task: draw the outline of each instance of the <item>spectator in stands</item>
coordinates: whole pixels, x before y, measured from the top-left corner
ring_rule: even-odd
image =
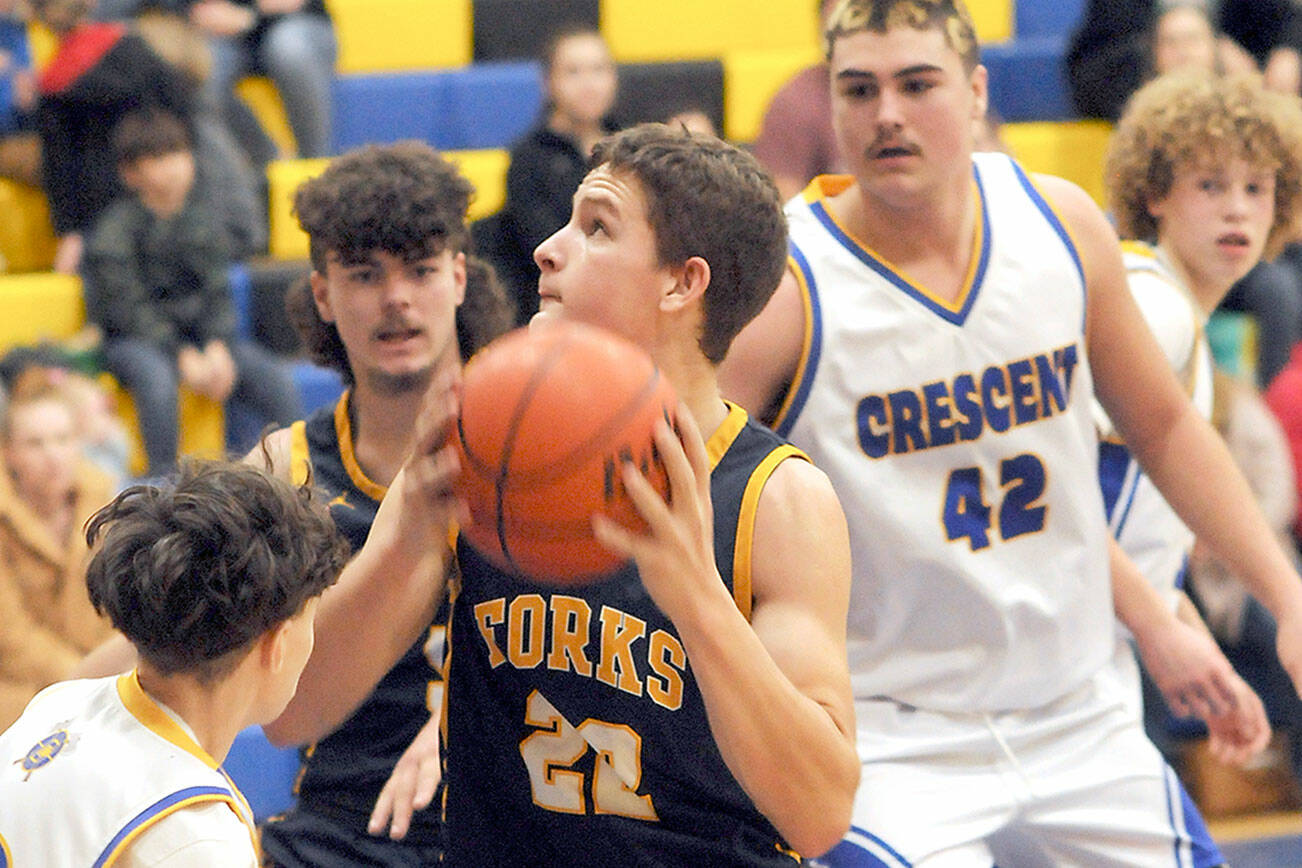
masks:
[[[221,403],[229,399],[244,405],[264,421],[287,425],[302,414],[298,394],[285,368],[268,351],[235,335],[235,316],[228,279],[230,259],[211,215],[191,194],[194,178],[194,161],[188,132],[180,120],[159,110],[143,110],[125,117],[114,134],[114,152],[125,183],[134,193],[117,202],[101,217],[87,246],[84,273],[88,316],[104,330],[104,358],[106,367],[134,397],[152,475],[171,469],[177,457],[177,383]]]
[[[828,66],[825,61],[801,70],[783,86],[772,99],[763,118],[759,135],[753,145],[753,153],[771,173],[784,200],[799,193],[815,175],[840,172],[842,165],[831,123],[831,102]],[[836,4],[836,0],[818,0],[819,23],[826,20]]]
[[[70,398],[46,369],[32,367],[16,379],[0,422],[0,613],[0,731],[9,726],[39,689],[67,677],[82,656],[113,632],[107,623],[94,614],[85,586],[86,546],[80,531],[86,519],[113,496],[109,480],[81,455],[75,412]]]
[[[500,278],[517,301],[519,322],[525,322],[538,308],[537,283],[539,271],[533,260],[533,249],[569,220],[572,196],[586,173],[587,158],[595,142],[618,128],[609,115],[616,99],[617,69],[601,33],[586,25],[572,25],[558,31],[549,42],[541,60],[546,90],[546,101],[538,124],[513,145],[506,183],[506,202],[497,227],[499,238],[480,249],[497,268]],[[484,236],[476,231],[477,242]]]
[[[36,81],[28,42],[26,17],[18,0],[0,0],[0,176],[36,186],[40,185],[40,150],[33,117],[36,101]]]
[[[60,40],[55,54],[38,79],[40,95],[36,113],[42,148],[44,188],[49,199],[53,226],[59,241],[53,268],[70,274],[79,268],[85,236],[100,213],[122,193],[109,139],[112,130],[127,111],[144,106],[158,106],[189,121],[192,103],[180,76],[154,53],[139,36],[129,33],[123,25],[93,23],[87,18],[95,0],[31,0],[35,14]]]
[[[134,28],[158,55],[181,73],[186,84],[193,90],[195,106],[192,121],[195,135],[196,187],[226,230],[233,257],[241,260],[267,249],[267,208],[264,181],[232,134],[221,104],[214,100],[208,90],[213,68],[212,54],[202,34],[183,17],[162,11],[147,11],[135,19]]]
[[[1302,45],[1302,9],[1292,0],[1124,0],[1089,0],[1079,26],[1071,38],[1067,58],[1067,73],[1076,110],[1085,116],[1116,120],[1130,94],[1152,75],[1174,68],[1158,62],[1210,64],[1230,73],[1241,72],[1256,66],[1264,71],[1268,88],[1297,93],[1299,81],[1299,49]]]
[[[228,122],[255,165],[262,165],[275,156],[274,145],[232,91],[235,84],[248,73],[266,73],[278,88],[300,157],[321,157],[329,155],[332,142],[332,86],[337,50],[335,31],[323,0],[172,0],[187,11],[191,21],[209,37],[215,63],[209,80],[210,96],[226,108]]]

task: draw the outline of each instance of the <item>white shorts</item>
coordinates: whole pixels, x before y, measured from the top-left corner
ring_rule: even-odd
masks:
[[[863,764],[850,832],[844,841],[815,864],[845,868],[864,866],[947,868],[1046,866],[1147,866],[1207,868],[1224,862],[1181,784],[1143,732],[1137,704],[1135,663],[1129,645],[1119,641],[1113,661],[1074,693],[1033,711],[986,714],[949,714],[911,708],[883,698],[856,702],[859,753]]]

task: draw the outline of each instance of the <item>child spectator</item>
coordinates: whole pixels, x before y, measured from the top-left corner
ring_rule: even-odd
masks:
[[[293,694],[313,646],[316,598],[336,579],[348,551],[319,499],[244,464],[188,465],[173,487],[135,486],[90,519],[85,540],[97,549],[81,589],[134,645],[139,661],[132,673],[100,679],[69,681],[44,690],[0,740],[0,863],[61,868],[107,865],[255,866],[257,835],[247,803],[220,767],[240,729],[276,718]]]
[[[86,546],[79,531],[88,517],[112,498],[110,480],[83,457],[72,400],[45,368],[31,367],[16,379],[0,422],[0,591],[0,719],[0,730],[12,723],[37,691],[67,676],[82,656],[112,633],[107,623],[96,616],[85,593]]]
[[[114,135],[114,152],[125,183],[134,193],[114,204],[98,221],[87,247],[84,274],[88,316],[104,330],[104,365],[135,398],[151,474],[169,469],[177,458],[177,385],[182,384],[216,401],[236,400],[263,420],[286,426],[301,414],[299,397],[287,372],[271,354],[252,342],[235,337],[235,317],[228,281],[229,258],[211,214],[192,197],[194,162],[188,131],[178,118],[157,110],[143,110],[125,117]]]

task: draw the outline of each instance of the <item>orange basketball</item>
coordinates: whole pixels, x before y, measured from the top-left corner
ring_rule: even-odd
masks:
[[[521,329],[499,338],[471,359],[463,373],[462,403],[458,429],[462,468],[458,490],[468,503],[474,523],[462,531],[467,541],[501,569],[553,586],[583,584],[615,571],[622,560],[595,540],[590,517],[598,511],[635,530],[645,526],[620,481],[622,461],[633,460],[663,495],[669,484],[653,443],[653,426],[661,417],[672,421],[676,404],[675,392],[644,350],[603,330],[578,324],[560,323],[533,330]]]

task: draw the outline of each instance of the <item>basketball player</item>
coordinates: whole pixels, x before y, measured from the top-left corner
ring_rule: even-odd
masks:
[[[857,775],[844,647],[849,562],[844,521],[827,479],[796,452],[719,398],[713,369],[738,329],[763,306],[782,272],[786,238],[776,189],[751,157],[727,144],[660,125],[643,125],[600,143],[568,224],[539,247],[541,309],[536,328],[557,317],[606,326],[648,349],[681,396],[681,440],[664,424],[656,437],[671,483],[672,503],[661,499],[631,467],[622,476],[650,529],[635,535],[604,522],[596,524],[602,541],[634,562],[600,583],[560,592],[496,570],[465,544],[458,545],[459,577],[454,581],[446,723],[446,862],[453,865],[794,864],[796,852],[820,853],[841,837],[847,825]],[[416,453],[387,492],[366,545],[342,580],[355,605],[349,626],[321,636],[340,670],[354,657],[374,657],[385,632],[410,632],[420,621],[410,613],[441,592],[446,564],[434,542],[458,508],[448,486],[458,470],[454,450],[441,448],[457,408],[454,389],[427,407]],[[548,665],[531,665],[524,648],[546,648]],[[366,613],[386,611],[382,625]]]
[[[1128,650],[1114,636],[1107,533],[1096,473],[1097,440],[1090,410],[1095,391],[1138,458],[1189,525],[1243,572],[1281,619],[1281,657],[1295,677],[1302,673],[1302,589],[1221,444],[1183,396],[1127,292],[1115,234],[1084,191],[1056,178],[1029,179],[1006,155],[972,155],[973,130],[986,108],[986,70],[980,66],[970,17],[960,0],[843,0],[826,30],[835,128],[851,177],[817,179],[789,208],[793,264],[772,302],[739,338],[721,376],[725,393],[771,419],[831,475],[850,517],[855,568],[849,647],[863,769],[850,836],[826,861],[877,865],[1191,864],[1178,784],[1142,732],[1131,691],[1114,670]]]
[[[1129,288],[1171,367],[1205,419],[1212,412],[1212,358],[1202,326],[1232,285],[1263,257],[1272,258],[1294,232],[1302,169],[1302,113],[1295,100],[1264,90],[1256,79],[1187,74],[1155,79],[1133,97],[1108,150],[1108,191],[1122,235],[1133,240],[1123,245]],[[1201,618],[1180,588],[1193,536],[1158,493],[1099,410],[1104,441],[1100,446],[1100,473],[1110,530],[1149,580],[1187,622],[1202,628]],[[1271,733],[1259,698],[1235,675],[1236,715],[1216,715],[1209,722],[1213,752],[1229,762],[1244,762],[1264,746]]]
[[[411,448],[422,397],[480,346],[511,325],[511,306],[486,267],[465,253],[468,235],[464,219],[472,188],[456,168],[425,145],[404,143],[359,149],[335,159],[321,176],[305,183],[296,194],[295,211],[310,240],[311,282],[294,287],[287,300],[296,327],[315,361],[340,372],[349,388],[336,404],[268,437],[268,459],[277,474],[294,481],[307,477],[331,494],[330,513],[355,551],[365,542],[381,499]],[[332,660],[329,642],[315,653],[301,683],[305,695],[264,731],[275,743],[307,744],[295,808],[264,826],[263,847],[269,863],[290,866],[333,864],[339,860],[389,866],[433,864],[439,857],[439,810],[428,810],[438,778],[438,719],[430,713],[441,708],[441,660],[446,612],[435,613],[435,600],[427,593],[404,609],[419,624],[401,637],[384,629],[375,641],[382,652]],[[318,619],[328,636],[337,624],[330,594]],[[383,628],[387,615],[377,618],[371,608],[365,617]],[[112,671],[115,661],[96,661],[94,669]],[[264,455],[255,449],[249,458],[260,465]]]
[[[510,306],[487,267],[467,254],[466,212],[473,189],[456,167],[425,145],[404,143],[360,149],[335,159],[321,176],[305,182],[295,194],[295,212],[310,240],[311,276],[289,301],[295,325],[316,362],[339,371],[349,388],[337,403],[269,437],[273,467],[291,479],[309,478],[333,496],[329,511],[355,552],[364,543],[383,494],[409,451],[422,399],[438,375],[457,371],[464,357],[510,326]],[[314,654],[305,682],[307,704],[295,704],[265,732],[275,742],[307,745],[295,809],[264,826],[263,850],[271,865],[303,866],[352,862],[396,866],[432,864],[438,860],[439,811],[424,809],[432,799],[435,776],[424,775],[419,793],[408,769],[394,769],[410,742],[417,741],[408,762],[437,769],[437,714],[442,702],[441,664],[446,608],[436,613],[429,598],[419,608],[424,624],[416,641],[391,642],[384,655],[393,666],[365,671],[373,690],[349,692],[347,681],[358,669],[351,663],[323,680],[313,676],[329,659]],[[323,626],[332,630],[336,612],[328,603],[321,612]]]
[[[86,575],[92,602],[133,644],[140,660],[131,673],[102,679],[60,682],[39,694],[16,723],[0,737],[0,865],[82,868],[89,865],[212,866],[256,866],[256,835],[248,805],[220,766],[240,728],[275,718],[291,696],[313,644],[313,622],[318,595],[337,578],[348,549],[322,506],[305,487],[296,489],[249,466],[212,463],[184,465],[174,484],[133,486],[91,518],[85,533],[96,551]]]

